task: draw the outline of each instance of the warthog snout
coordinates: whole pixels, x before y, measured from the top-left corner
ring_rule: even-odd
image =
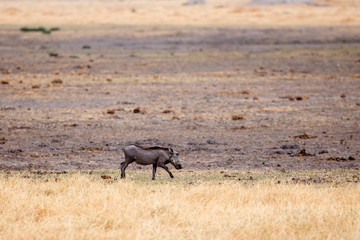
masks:
[[[177,170],[182,169],[182,168],[181,164],[176,164],[175,167]]]

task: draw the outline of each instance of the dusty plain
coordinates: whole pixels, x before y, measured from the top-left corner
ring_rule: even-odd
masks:
[[[186,1],[146,0],[119,1],[59,0],[43,1],[0,1],[0,239],[355,239],[359,239],[360,227],[359,183],[360,146],[360,1],[342,0],[307,1],[299,0],[207,1],[206,5],[182,5]],[[159,169],[156,181],[151,181],[151,166],[129,165],[126,179],[119,179],[119,165],[124,158],[120,148],[129,143],[170,146],[179,151],[184,169],[177,171],[171,166],[175,178],[171,180],[165,171]],[[41,26],[40,31],[27,31]],[[281,2],[297,4],[277,4]]]
[[[123,158],[121,148],[129,143],[170,145],[180,152],[183,166],[187,170],[210,169],[264,170],[277,171],[320,169],[360,169],[360,35],[359,16],[360,3],[356,1],[319,1],[306,4],[256,5],[243,1],[228,1],[220,5],[211,0],[205,5],[183,6],[181,1],[157,1],[152,5],[139,1],[39,1],[2,1],[0,8],[0,170],[24,170],[117,169]],[[21,32],[20,27],[60,27],[49,35],[38,32]],[[133,165],[129,169],[151,169]]]

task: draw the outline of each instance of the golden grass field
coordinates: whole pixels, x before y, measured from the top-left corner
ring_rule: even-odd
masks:
[[[150,171],[129,171],[126,180],[113,180],[119,173],[114,171],[105,173],[98,172],[88,173],[72,172],[65,174],[38,174],[11,172],[0,174],[0,239],[360,239],[360,188],[356,172],[343,170],[333,171],[272,173],[224,171],[193,171],[175,172],[175,180],[170,180],[164,171],[159,172],[158,180],[150,181]],[[323,183],[318,185],[314,179],[321,176]],[[105,176],[112,179],[101,179]]]
[[[185,6],[181,5],[187,0],[166,1],[162,0],[149,1],[145,0],[119,1],[110,0],[104,1],[40,1],[36,2],[32,1],[16,0],[18,1],[2,1],[0,7],[0,25],[55,25],[148,25],[152,25],[219,26],[248,26],[257,27],[275,26],[279,27],[290,26],[351,26],[358,25],[360,21],[360,2],[355,0],[319,0],[313,5],[300,4],[294,5],[281,5],[259,6],[249,5],[250,0],[230,0],[224,1],[208,0],[206,5]]]

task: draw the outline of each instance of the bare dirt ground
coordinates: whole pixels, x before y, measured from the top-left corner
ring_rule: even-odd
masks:
[[[118,168],[123,158],[122,147],[129,143],[170,145],[179,151],[184,169],[214,169],[218,168],[276,170],[283,171],[304,169],[360,169],[360,27],[355,25],[333,26],[270,27],[266,26],[180,26],[175,24],[171,26],[147,25],[66,26],[50,34],[19,31],[20,26],[4,26],[0,28],[0,169],[22,170],[107,169]],[[134,165],[129,168],[142,168]]]

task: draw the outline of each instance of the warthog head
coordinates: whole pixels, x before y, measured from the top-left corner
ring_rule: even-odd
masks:
[[[171,148],[169,148],[169,151],[172,156],[171,156],[169,160],[170,160],[170,162],[177,170],[182,168],[181,164],[180,163],[179,157],[178,157],[179,155],[180,154]]]

